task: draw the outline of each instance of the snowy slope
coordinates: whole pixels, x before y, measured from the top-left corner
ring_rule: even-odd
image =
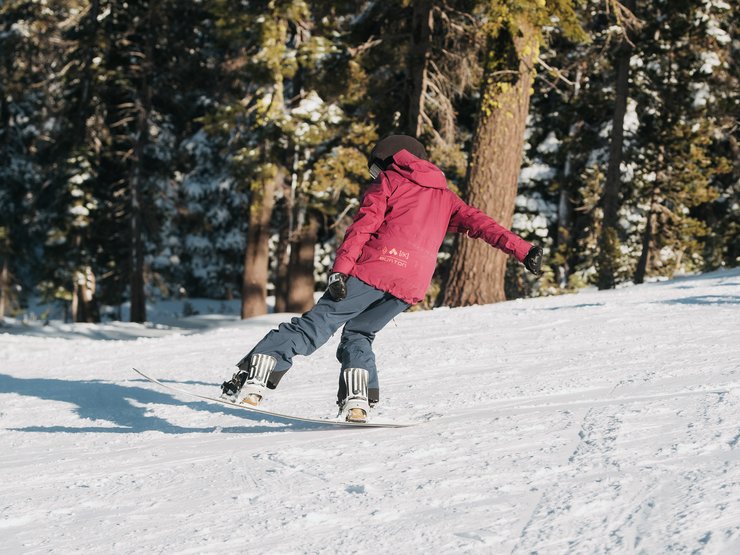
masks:
[[[174,395],[139,378],[130,369],[133,365],[200,392],[213,393],[245,351],[285,315],[275,315],[239,323],[234,317],[204,321],[185,330],[157,328],[157,337],[135,337],[131,326],[92,329],[84,326],[67,328],[62,339],[22,331],[0,335],[0,549],[4,553],[72,552],[160,553],[740,553],[740,271],[734,270],[622,289],[450,310],[401,314],[376,340],[383,400],[377,412],[382,418],[419,421],[419,426],[400,430],[346,430],[285,423]],[[337,370],[333,357],[337,336],[311,358],[300,358],[268,403],[272,409],[319,417],[333,415]]]

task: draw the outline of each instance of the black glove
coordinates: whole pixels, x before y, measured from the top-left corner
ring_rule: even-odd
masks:
[[[532,273],[539,276],[541,273],[541,268],[543,253],[543,249],[538,246],[533,246],[529,251],[523,262],[526,268]]]
[[[330,294],[335,301],[341,301],[346,297],[347,293],[346,281],[347,277],[345,274],[335,272],[335,273],[330,274],[328,281],[328,290]]]

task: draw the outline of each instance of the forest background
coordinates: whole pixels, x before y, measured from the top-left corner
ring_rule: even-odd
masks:
[[[33,297],[64,306],[66,320],[91,322],[121,317],[121,305],[129,303],[131,321],[146,321],[146,302],[174,298],[241,299],[243,318],[267,312],[267,295],[274,295],[275,311],[304,312],[324,285],[337,247],[369,181],[365,157],[376,140],[393,132],[420,137],[456,192],[506,226],[545,249],[545,272],[538,280],[479,240],[449,236],[440,254],[438,271],[423,307],[493,302],[507,298],[568,292],[591,284],[606,288],[657,277],[739,264],[740,192],[737,7],[726,0],[520,0],[377,1],[241,0],[143,1],[0,0],[0,316],[21,314]]]

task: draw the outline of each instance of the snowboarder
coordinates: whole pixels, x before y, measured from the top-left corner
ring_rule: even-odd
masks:
[[[376,334],[397,315],[423,299],[435,269],[438,252],[447,231],[464,232],[516,257],[531,273],[540,274],[542,249],[527,242],[479,210],[468,205],[449,189],[444,174],[428,160],[424,145],[410,136],[392,135],[378,142],[369,156],[368,167],[373,180],[363,198],[360,208],[337,251],[326,292],[312,309],[271,331],[237,364],[238,371],[222,385],[222,397],[255,405],[260,403],[268,389],[275,389],[289,368],[295,355],[310,355],[344,325],[336,356],[341,365],[337,403],[341,413],[349,422],[366,422],[370,407],[379,401],[379,384],[372,344]]]

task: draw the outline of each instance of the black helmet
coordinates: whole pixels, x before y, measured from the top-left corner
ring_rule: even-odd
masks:
[[[372,150],[368,159],[368,167],[373,179],[390,164],[394,155],[401,150],[406,150],[418,158],[423,160],[427,160],[427,154],[423,145],[416,139],[410,136],[404,135],[390,135],[379,141]]]

